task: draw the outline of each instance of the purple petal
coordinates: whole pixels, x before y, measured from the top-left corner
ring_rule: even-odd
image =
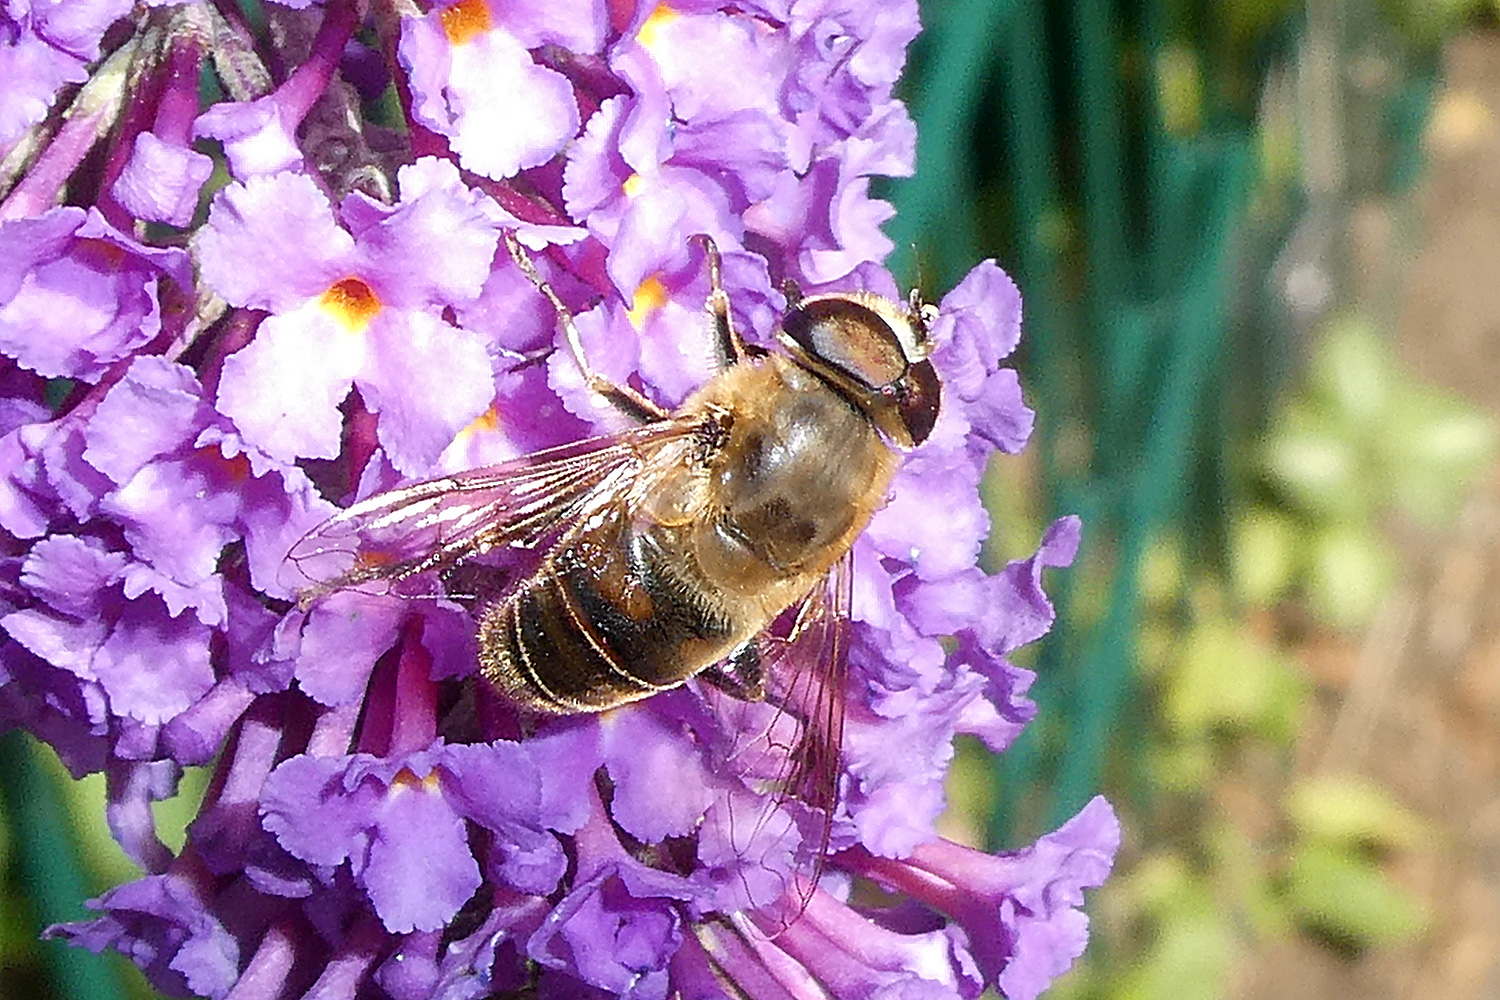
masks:
[[[184,289],[191,285],[186,254],[181,249],[150,248],[112,229],[94,209],[57,208],[38,219],[23,219],[0,223],[0,259],[10,263],[0,271],[0,349],[40,375],[96,379],[114,362],[149,343],[160,331],[160,313],[155,284],[162,274],[173,276]]]
[[[378,324],[370,330],[369,353],[357,381],[369,409],[380,414],[379,439],[394,467],[412,477],[430,472],[441,452],[465,426],[487,411],[494,394],[489,359],[482,341],[476,334],[447,324],[425,313],[408,312],[389,324]]]
[[[1083,888],[1101,885],[1108,874],[1120,844],[1121,832],[1118,821],[1106,801],[1097,796],[1055,833],[1042,838],[1029,852],[1022,852],[1022,859],[1034,867],[1027,882],[1014,889],[1017,905],[1014,952],[995,982],[1005,995],[1016,1000],[1034,1000],[1081,955],[1086,944],[1088,920],[1081,910]],[[984,968],[984,948],[976,943],[975,956]]]
[[[500,26],[481,31],[447,48],[447,74],[434,65],[424,70],[421,64],[441,58],[437,38],[442,29],[439,11],[420,19],[404,19],[400,52],[403,61],[413,68],[413,110],[420,123],[448,137],[463,166],[498,180],[549,161],[578,130],[579,116],[571,85],[561,74],[533,63],[522,43]],[[432,81],[418,90],[418,82]]]
[[[87,77],[85,60],[55,48],[30,31],[0,47],[0,74],[7,82],[7,86],[0,89],[0,147],[7,147],[27,129],[44,119],[64,84],[83,82]]]
[[[222,142],[234,176],[242,181],[293,170],[303,163],[303,154],[296,141],[298,111],[289,106],[285,95],[278,91],[254,100],[215,104],[198,117],[194,125],[194,135],[201,137],[215,138]]]
[[[131,11],[129,0],[91,0],[87,2],[7,4],[1,19],[7,43],[0,47],[0,78],[7,82],[0,90],[0,148],[5,148],[27,128],[44,118],[63,84],[83,82],[87,77],[85,65],[98,57],[102,38],[108,26]]]
[[[1016,372],[1011,369],[1001,369],[987,375],[978,399],[964,408],[975,434],[995,448],[1012,454],[1020,451],[1029,439],[1035,422],[1035,412],[1025,405]]]
[[[1028,560],[1012,562],[995,579],[997,605],[1010,613],[993,615],[993,628],[980,630],[981,637],[987,639],[986,645],[1003,653],[1035,640],[1046,633],[1056,615],[1041,586],[1042,569],[1070,565],[1075,557],[1080,539],[1081,521],[1075,516],[1065,516],[1054,522],[1047,530],[1035,556]]]
[[[357,873],[385,927],[394,933],[441,930],[481,885],[480,871],[469,849],[465,825],[449,804],[434,777],[422,782],[399,775],[378,803],[378,830],[370,843],[367,863]]]
[[[1021,300],[1016,284],[992,261],[984,261],[971,270],[964,280],[944,297],[939,307],[939,319],[932,333],[939,346],[933,359],[943,373],[946,387],[969,401],[979,397],[986,375],[998,369],[999,362],[1011,354],[1020,340]]]
[[[347,275],[347,263],[353,251],[353,237],[336,223],[326,198],[309,177],[282,172],[273,176],[260,176],[224,188],[214,200],[206,227],[198,234],[199,261],[204,281],[235,305],[279,311],[301,305]],[[301,366],[291,363],[283,374],[294,374]]]
[[[100,612],[100,591],[116,582],[128,559],[123,553],[107,551],[99,540],[83,536],[51,535],[33,545],[22,565],[21,583],[35,596],[56,610],[75,617],[94,617]]]
[[[217,397],[217,408],[233,420],[246,439],[267,454],[288,464],[301,457],[334,458],[339,454],[343,419],[338,408],[366,360],[366,340],[338,326],[336,321],[316,305],[310,304],[295,312],[268,317],[259,327],[254,342],[226,359]]]
[[[438,760],[451,779],[446,785],[448,793],[461,808],[465,816],[493,830],[504,830],[515,824],[541,825],[541,797],[542,775],[530,755],[531,744],[519,744],[504,740],[481,744],[453,745],[442,748]]]
[[[238,497],[228,492],[210,492],[210,481],[191,463],[184,461],[156,462],[139,471],[101,503],[100,510],[120,523],[136,556],[180,583],[192,584],[206,581],[214,575],[222,548],[238,536],[231,526],[238,504]]]
[[[211,689],[215,679],[210,657],[210,630],[192,616],[169,617],[163,604],[146,596],[129,603],[124,614],[94,655],[93,667],[110,699],[113,712],[149,723],[165,722],[181,712]]]
[[[224,927],[204,894],[186,878],[174,875],[152,875],[120,886],[88,905],[106,914],[92,921],[53,926],[48,933],[98,953],[109,947],[131,956],[156,986],[171,993],[223,997],[239,977],[239,951],[237,939]]]
[[[131,156],[112,189],[112,194],[128,210],[139,218],[184,227],[190,223],[197,210],[202,187],[213,171],[212,159],[185,146],[168,144],[149,131],[137,136]]]
[[[605,0],[586,0],[580,3],[559,4],[549,0],[509,0],[496,11],[509,31],[529,50],[551,43],[579,54],[600,52],[609,28],[609,7]]]
[[[621,126],[628,104],[626,98],[616,97],[603,102],[595,113],[589,118],[582,135],[568,147],[563,189],[564,203],[571,217],[587,223],[597,231],[601,230],[600,221],[594,216],[600,209],[616,204],[623,195],[623,184],[633,171],[620,154],[618,139]],[[610,213],[616,221],[607,227],[607,234],[613,236],[618,216],[618,211]]]
[[[426,157],[402,167],[397,178],[403,200],[392,211],[381,206],[383,218],[370,228],[355,230],[364,275],[377,289],[383,301],[392,306],[409,307],[467,301],[477,297],[490,271],[500,233],[487,216],[488,199],[464,185],[456,168],[449,161]],[[369,203],[365,195],[353,193],[342,209],[346,217],[354,204]],[[435,245],[442,245],[442,254],[431,253]]]
[[[893,485],[889,502],[877,513],[866,532],[880,553],[912,565],[921,579],[942,579],[974,566],[982,542],[989,532],[989,518],[978,498],[978,473],[966,463],[956,463],[948,456],[923,450],[913,455],[900,470]],[[930,516],[935,509],[943,510],[943,517]]]
[[[201,389],[192,370],[154,357],[140,357],[134,360],[122,379],[106,394],[85,429],[84,460],[119,484],[124,484],[152,460],[188,445],[212,414],[201,398]]]
[[[36,609],[25,609],[9,613],[0,619],[0,625],[10,637],[35,656],[86,681],[97,681],[93,663],[94,654],[109,632],[107,626],[98,620],[75,621],[58,618]]]
[[[671,728],[662,716],[637,706],[627,706],[609,714],[601,722],[606,767],[615,783],[615,796],[610,805],[610,813],[625,830],[645,843],[657,843],[668,837],[686,835],[701,820],[713,797],[701,752],[684,738],[685,730]]]
[[[346,791],[343,780],[348,769],[348,758],[323,758],[302,754],[284,761],[267,777],[260,798],[260,810],[265,827],[289,853],[302,860],[321,865],[337,865],[356,852],[363,853],[368,843],[367,828],[373,824],[372,808],[383,791],[373,785]]]
[[[395,644],[404,610],[400,600],[363,594],[353,591],[341,591],[320,600],[308,613],[302,630],[296,675],[302,690],[323,704],[332,706],[352,703],[361,698],[375,661]]]

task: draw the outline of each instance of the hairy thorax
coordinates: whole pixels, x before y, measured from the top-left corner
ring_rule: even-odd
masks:
[[[730,414],[726,441],[705,462],[691,488],[699,495],[695,518],[678,528],[707,585],[729,596],[739,596],[777,612],[799,598],[845,553],[885,498],[898,459],[867,417],[816,376],[780,355],[728,370],[685,403],[683,409],[717,409]]]

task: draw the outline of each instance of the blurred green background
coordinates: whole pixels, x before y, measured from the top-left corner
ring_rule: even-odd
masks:
[[[1500,54],[1496,0],[1057,0],[928,0],[903,92],[919,125],[918,174],[882,187],[896,206],[894,271],[939,299],[980,257],[995,256],[1020,284],[1027,310],[1019,365],[1039,426],[1026,455],[998,460],[985,484],[995,520],[988,565],[1030,554],[1051,517],[1082,514],[1086,539],[1077,566],[1048,574],[1059,624],[1025,662],[1038,671],[1039,719],[1001,759],[962,745],[951,785],[950,835],[998,849],[1030,842],[1102,790],[1118,806],[1128,832],[1113,880],[1091,895],[1092,949],[1051,997],[1135,999],[1500,996],[1500,599],[1500,499],[1493,406],[1500,389],[1500,280],[1484,280],[1500,250]],[[104,829],[101,779],[71,783],[50,754],[10,733],[0,744],[0,998],[151,996],[129,963],[35,941],[40,926],[81,916],[80,901],[135,875]],[[202,787],[191,778],[158,815],[179,837]]]
[[[920,128],[917,176],[892,184],[899,273],[920,274],[933,296],[959,279],[976,257],[996,256],[1018,281],[1025,300],[1022,376],[1039,416],[1032,449],[992,469],[993,565],[1026,554],[1051,516],[1081,513],[1086,529],[1079,564],[1049,576],[1060,620],[1034,658],[1039,719],[1001,760],[964,747],[952,788],[952,832],[994,848],[1026,844],[1103,790],[1122,811],[1127,839],[1113,880],[1092,896],[1095,936],[1087,957],[1052,995],[1097,998],[1500,997],[1500,642],[1496,642],[1495,399],[1500,398],[1500,299],[1485,293],[1500,246],[1500,193],[1483,182],[1500,171],[1491,107],[1500,106],[1500,46],[1492,2],[1272,0],[1047,3],[951,0],[924,4],[925,25],[904,86]]]

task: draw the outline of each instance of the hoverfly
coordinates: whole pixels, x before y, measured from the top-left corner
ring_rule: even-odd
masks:
[[[314,583],[298,594],[303,606],[334,590],[440,572],[472,593],[478,623],[480,674],[507,699],[544,714],[596,712],[676,687],[696,677],[745,702],[767,698],[800,721],[800,737],[784,749],[777,793],[822,814],[824,845],[837,799],[852,545],[886,497],[901,454],[926,440],[939,414],[940,384],[926,353],[934,310],[913,293],[905,304],[864,292],[803,296],[789,284],[775,352],[745,344],[733,325],[718,249],[703,236],[710,287],[707,303],[722,370],[669,413],[630,386],[612,383],[591,368],[570,312],[511,233],[505,234],[511,257],[555,309],[570,352],[591,389],[639,422],[632,429],[534,453],[509,462],[400,487],[349,506],[301,540],[288,556]],[[497,553],[523,553],[529,566],[523,573],[493,569],[485,560]],[[775,635],[772,625],[790,610],[795,620],[789,635]]]

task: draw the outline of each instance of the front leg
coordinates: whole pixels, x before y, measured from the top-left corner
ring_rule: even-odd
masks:
[[[710,292],[705,306],[713,321],[717,357],[721,368],[728,367],[748,358],[765,356],[766,351],[760,347],[745,344],[734,326],[730,308],[730,301],[722,282],[722,258],[714,241],[704,233],[695,237],[705,248],[710,284]]]
[[[642,423],[652,423],[666,419],[670,415],[667,411],[630,386],[613,382],[593,369],[584,350],[572,313],[539,272],[530,256],[520,244],[512,231],[506,230],[503,235],[509,253],[525,275],[553,306],[570,350],[590,389],[605,399],[622,412]]]

